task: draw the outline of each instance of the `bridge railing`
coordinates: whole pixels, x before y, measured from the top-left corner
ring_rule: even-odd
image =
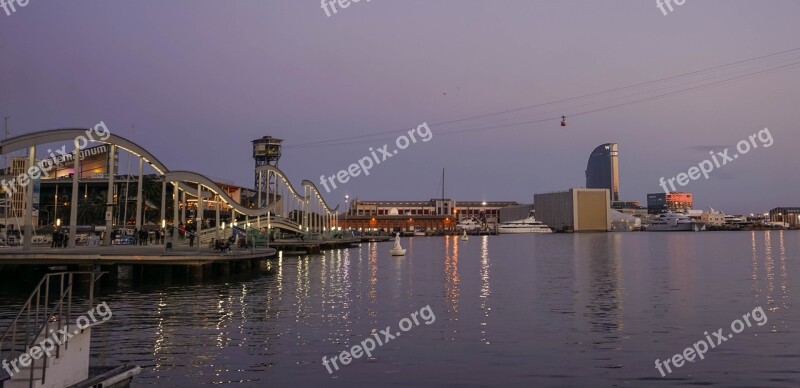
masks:
[[[226,225],[225,230],[219,225],[217,226],[201,229],[200,233],[188,231],[185,231],[186,238],[178,241],[177,244],[185,246],[188,245],[188,235],[195,235],[195,243],[202,245],[208,245],[216,239],[226,239],[230,237],[232,232],[232,225]],[[262,229],[266,229],[268,225],[276,226],[282,229],[286,229],[292,232],[300,234],[304,233],[300,224],[288,218],[273,215],[271,216],[264,215],[258,219],[249,220],[250,227],[245,229],[259,230],[256,226],[260,223]],[[178,233],[176,225],[169,225],[176,228],[174,233]]]

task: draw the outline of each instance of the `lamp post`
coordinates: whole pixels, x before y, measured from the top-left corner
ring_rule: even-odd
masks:
[[[487,202],[485,201],[482,202],[483,210],[483,222],[485,226],[486,222],[487,216],[485,207],[486,209]]]
[[[345,212],[346,210],[345,217],[345,225],[346,225],[348,230],[349,230],[349,226],[347,222],[348,221],[347,217],[349,212],[348,201],[349,203],[349,195],[346,194],[345,197]]]

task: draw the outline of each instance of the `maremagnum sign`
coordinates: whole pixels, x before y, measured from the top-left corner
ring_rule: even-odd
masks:
[[[81,161],[81,179],[91,178],[93,174],[103,173],[102,174],[108,173],[108,159],[110,151],[110,146],[106,144],[84,149],[79,152],[79,157]],[[67,176],[73,172],[74,164],[74,157],[73,153],[68,153],[64,154],[58,155],[45,159],[40,162],[44,168],[54,168],[55,173],[55,177],[59,178]],[[118,153],[113,163],[113,168],[115,174],[116,172]]]
[[[74,157],[72,153],[69,153],[45,159],[41,162],[43,167],[47,169],[47,166],[72,167],[74,164]],[[82,161],[91,156],[101,156],[105,155],[109,152],[106,144],[86,149],[79,151],[79,159]]]

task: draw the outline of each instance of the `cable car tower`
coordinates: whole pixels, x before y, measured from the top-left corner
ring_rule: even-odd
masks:
[[[252,141],[253,145],[253,157],[255,161],[255,168],[267,165],[278,167],[278,163],[281,156],[281,149],[283,140],[267,136]],[[267,178],[267,174],[262,174],[262,188],[269,188],[265,191],[269,194],[273,186],[275,177]],[[259,190],[259,175],[257,171],[255,173],[255,189]],[[268,204],[269,196],[264,196]],[[259,207],[267,204],[259,204]]]

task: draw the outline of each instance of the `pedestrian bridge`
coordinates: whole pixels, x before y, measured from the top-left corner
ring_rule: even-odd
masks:
[[[236,200],[216,182],[200,173],[182,170],[171,171],[152,153],[130,140],[110,132],[102,122],[93,128],[65,128],[40,131],[12,137],[0,142],[0,154],[7,155],[16,151],[27,150],[27,169],[48,168],[36,160],[36,151],[51,143],[68,143],[66,150],[73,155],[74,170],[79,171],[81,166],[80,151],[94,145],[106,144],[110,146],[107,159],[106,171],[113,171],[114,155],[121,151],[127,151],[138,163],[138,180],[136,200],[135,227],[139,230],[143,224],[143,170],[145,162],[155,170],[161,181],[160,217],[162,226],[173,226],[186,221],[186,210],[190,201],[197,207],[195,223],[201,243],[226,233],[226,228],[235,225],[223,225],[221,212],[230,212],[230,219],[249,228],[254,228],[266,233],[276,230],[295,233],[328,234],[338,226],[338,206],[333,208],[327,203],[314,183],[304,179],[298,188],[292,185],[287,176],[276,167],[267,165],[258,167],[254,171],[258,184],[256,205],[244,206]],[[72,174],[69,220],[63,220],[69,224],[69,235],[76,236],[76,223],[79,205],[81,174]],[[20,184],[20,193],[24,202],[24,235],[29,236],[33,234],[32,216],[33,190]],[[108,187],[105,219],[107,232],[113,229],[114,214],[118,207],[114,193],[114,174],[107,174]],[[214,210],[216,221],[213,228],[202,229],[204,210]],[[23,249],[30,249],[32,239],[23,239]],[[110,245],[110,233],[105,233],[105,244]],[[171,206],[167,200],[168,187],[172,204],[180,204]],[[70,239],[69,246],[75,246],[75,239]],[[167,207],[172,207],[172,215],[167,214]],[[104,131],[97,130],[101,124]],[[33,177],[39,174],[29,174]]]

